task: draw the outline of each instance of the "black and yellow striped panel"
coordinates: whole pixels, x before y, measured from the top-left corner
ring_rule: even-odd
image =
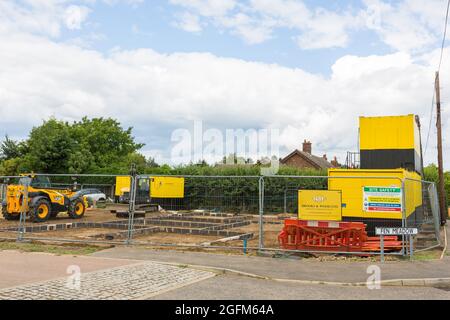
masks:
[[[372,117],[360,117],[360,164],[362,169],[390,169],[403,168],[412,171],[421,172],[421,163],[420,136],[418,127],[414,115]]]
[[[403,168],[407,170],[412,171],[421,172],[421,161],[419,155],[415,149],[386,149],[382,150],[360,150],[360,163],[361,169],[392,169]]]

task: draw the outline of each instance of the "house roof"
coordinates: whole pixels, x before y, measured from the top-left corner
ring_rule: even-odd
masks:
[[[324,169],[329,168],[333,168],[334,166],[329,162],[322,157],[319,157],[296,149],[288,155],[285,158],[281,159],[281,163],[285,163],[287,160],[295,155],[297,155],[305,159],[309,162],[314,166]]]

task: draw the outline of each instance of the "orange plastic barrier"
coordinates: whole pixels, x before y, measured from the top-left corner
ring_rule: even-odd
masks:
[[[381,246],[379,237],[368,237],[365,224],[361,222],[343,222],[321,221],[310,221],[295,219],[286,219],[284,228],[278,237],[280,245],[283,249],[296,250],[326,251],[347,252],[369,252],[380,251]],[[400,250],[402,246],[402,242],[397,240],[396,236],[384,238],[384,245],[385,251]]]

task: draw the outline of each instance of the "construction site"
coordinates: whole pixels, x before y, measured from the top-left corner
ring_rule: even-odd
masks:
[[[141,175],[133,170],[129,175],[24,174],[16,177],[0,177],[3,219],[0,220],[0,237],[5,240],[84,243],[124,245],[143,245],[162,248],[217,251],[229,250],[242,254],[257,254],[284,255],[307,254],[314,256],[326,254],[365,257],[376,256],[413,257],[414,253],[427,250],[440,250],[445,242],[442,226],[448,212],[442,212],[435,183],[422,180],[423,168],[419,121],[414,115],[382,117],[359,117],[359,151],[350,153],[345,167],[329,169],[327,176],[181,176]],[[102,190],[103,197],[93,201],[87,191],[95,187]],[[390,234],[380,233],[380,230],[390,230]]]

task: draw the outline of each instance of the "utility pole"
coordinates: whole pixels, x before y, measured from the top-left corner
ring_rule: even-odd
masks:
[[[444,181],[443,162],[442,139],[441,114],[440,91],[439,72],[436,72],[435,84],[436,96],[437,121],[436,123],[437,129],[437,137],[438,159],[438,168],[439,180],[438,187],[439,199],[439,203],[441,215],[441,225],[445,225],[447,219],[448,213],[448,209],[446,205],[445,192]]]

